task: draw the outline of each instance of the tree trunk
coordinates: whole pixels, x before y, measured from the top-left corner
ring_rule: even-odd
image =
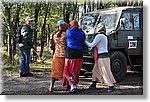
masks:
[[[71,9],[68,7],[71,7],[69,1],[66,3],[65,1],[63,4],[63,18],[65,22],[69,23],[70,14],[70,10],[69,12],[68,8]],[[66,6],[67,6],[67,7],[66,8]]]
[[[63,18],[65,21],[65,9],[66,3],[65,0],[62,4],[62,10]]]
[[[51,25],[47,24],[46,37],[46,43],[49,48],[50,36],[50,26]],[[50,17],[51,16],[52,4],[51,4],[48,11],[50,11],[47,13],[49,13],[48,17]],[[60,13],[61,11],[59,8],[58,12]]]
[[[86,13],[86,0],[84,2],[84,13]]]
[[[35,51],[37,51],[37,24],[38,20],[39,10],[41,6],[40,4],[36,3],[35,8],[34,19],[35,17],[34,24],[35,22],[35,27],[34,28],[36,29],[33,29],[33,35],[34,33],[33,40],[33,44],[35,48]],[[33,61],[36,61],[37,59],[37,57],[35,56],[37,56],[35,52],[33,50]]]
[[[92,11],[94,11],[95,5],[94,0],[93,0],[92,5]]]
[[[48,23],[48,27],[47,34],[48,32],[47,37],[47,42],[49,48],[50,44],[50,42],[49,44],[50,40],[50,25]]]
[[[91,1],[89,0],[88,3],[88,12],[91,12]]]
[[[10,5],[8,6],[7,4],[5,8],[6,10],[7,24],[8,32],[7,30],[8,34],[8,39],[7,37],[8,45],[8,54],[9,60],[9,64],[13,64],[12,57],[12,48],[11,39],[12,39],[11,35],[12,37],[11,32],[11,20],[10,22],[11,16],[10,9],[11,9]]]
[[[99,8],[99,0],[97,0],[97,11]]]
[[[46,7],[46,11],[44,21],[42,28],[41,39],[41,47],[40,56],[41,58],[43,53],[45,41],[45,35],[44,37],[45,33],[45,29],[46,23],[47,12],[48,14],[49,2]]]
[[[77,0],[76,1],[74,7],[72,20],[76,19],[75,18],[76,11],[77,7]]]
[[[16,43],[15,39],[17,32],[18,28],[20,27],[19,24],[19,16],[20,12],[19,14],[20,10],[20,5],[18,4],[16,4],[16,18],[14,22],[15,22],[14,27],[14,32],[13,45],[13,57],[16,53]]]
[[[102,0],[100,0],[100,9],[104,9],[103,3]]]

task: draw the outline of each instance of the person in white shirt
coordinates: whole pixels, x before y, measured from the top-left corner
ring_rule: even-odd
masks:
[[[92,71],[92,83],[89,88],[90,89],[96,89],[96,84],[99,80],[102,83],[106,83],[108,86],[108,90],[106,91],[110,92],[114,91],[114,83],[116,83],[116,82],[113,75],[111,71],[110,63],[110,59],[108,51],[108,39],[106,35],[106,29],[104,25],[100,24],[98,24],[96,30],[96,34],[97,34],[94,39],[92,43],[89,43],[86,39],[85,43],[88,47],[93,48],[97,48],[97,53],[98,59],[97,63],[94,64],[94,67]]]

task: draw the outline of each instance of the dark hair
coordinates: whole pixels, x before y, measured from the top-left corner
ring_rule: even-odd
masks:
[[[79,27],[78,22],[77,20],[72,20],[70,23],[70,27],[73,28],[78,28]]]
[[[60,37],[63,31],[64,33],[68,28],[69,27],[67,23],[63,22],[64,23],[60,24],[58,34],[57,32],[57,37]]]

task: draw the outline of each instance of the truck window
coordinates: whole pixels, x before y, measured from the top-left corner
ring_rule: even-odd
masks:
[[[126,22],[125,23],[121,28],[121,30],[131,30],[132,26],[131,20],[130,19],[131,17],[129,12],[124,12],[121,17],[121,18],[125,18]]]
[[[138,12],[133,12],[133,18],[134,26],[134,30],[140,30],[140,25],[139,27],[140,23],[139,21],[141,20],[139,19],[140,13]]]
[[[125,18],[126,22],[125,22],[124,26],[121,27],[121,30],[140,30],[140,21],[139,16],[140,18],[140,13],[138,12],[124,12],[121,17],[121,18]]]

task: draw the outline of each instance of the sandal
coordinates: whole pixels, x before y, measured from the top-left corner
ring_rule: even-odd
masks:
[[[48,91],[49,92],[53,92],[54,91],[52,87],[52,90],[49,86]]]

